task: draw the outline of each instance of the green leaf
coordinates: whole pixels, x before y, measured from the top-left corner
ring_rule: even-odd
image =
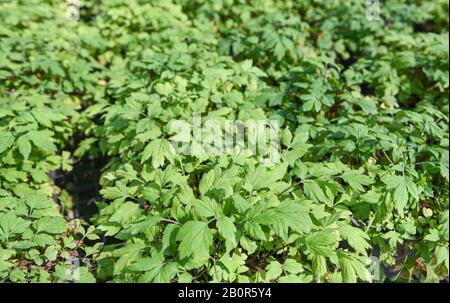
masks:
[[[377,114],[377,109],[376,105],[373,101],[366,98],[361,98],[363,99],[358,99],[360,100],[356,103],[360,106],[364,113],[369,114]]]
[[[360,174],[358,171],[350,171],[342,174],[341,177],[344,180],[354,189],[358,191],[364,191],[364,189],[362,185],[366,185],[366,186],[371,184],[375,182],[369,177],[365,175]]]
[[[11,147],[14,142],[14,136],[10,133],[9,132],[5,133],[1,132],[3,133],[0,133],[0,153],[1,153]]]
[[[141,212],[140,207],[136,203],[130,202],[126,202],[120,206],[113,214],[110,218],[110,221],[119,223],[123,224],[127,224],[132,222],[140,216]]]
[[[225,239],[225,243],[227,248],[227,252],[235,248],[238,244],[237,235],[237,231],[232,219],[228,217],[222,216],[220,217],[219,217],[216,223],[217,228],[220,235]]]
[[[107,187],[103,188],[100,192],[104,197],[109,199],[126,198],[128,197],[129,189],[123,182],[119,181],[117,181],[114,187]]]
[[[172,164],[174,160],[175,151],[172,145],[167,140],[163,139],[156,139],[149,143],[145,148],[142,155],[141,163],[145,163],[148,159],[152,158],[152,166],[155,168],[161,167],[165,164],[165,160],[167,160]]]
[[[328,200],[319,184],[316,181],[312,180],[305,180],[303,184],[304,184],[304,191],[306,196],[318,202],[323,202],[327,204]]]
[[[44,255],[48,260],[52,261],[56,260],[58,253],[58,247],[52,246],[48,246],[45,251]]]
[[[172,91],[172,85],[169,83],[159,83],[154,86],[156,92],[164,96],[168,96]]]
[[[436,259],[437,257],[436,263],[439,264],[440,264],[444,263],[448,272],[449,268],[449,248],[444,246],[439,245],[439,246],[436,247],[435,251]]]
[[[342,252],[338,252],[338,256],[340,269],[342,274],[342,278],[343,282],[350,283],[356,283],[358,278],[362,280],[362,281],[366,281],[371,282],[371,275],[365,266],[363,262],[347,253]]]
[[[293,274],[289,274],[281,277],[278,279],[278,282],[283,283],[311,283],[312,281],[313,280],[311,275],[306,275],[302,274],[298,275]]]
[[[129,270],[137,272],[146,272],[139,277],[138,281],[142,283],[154,282],[159,283],[166,283],[170,282],[175,276],[177,272],[177,267],[175,263],[171,262],[166,264],[163,259],[155,258],[150,258],[141,258],[128,267]]]
[[[324,256],[318,255],[314,255],[313,257],[312,266],[312,270],[316,278],[319,280],[328,272],[327,266],[326,259]]]
[[[147,218],[143,221],[131,224],[126,228],[121,231],[115,236],[119,239],[128,239],[138,234],[143,232],[156,225],[164,219],[162,217],[155,215],[157,216],[152,216]]]
[[[213,235],[206,222],[196,221],[189,221],[182,225],[179,231],[177,236],[177,240],[181,241],[178,250],[182,259],[191,257],[195,259],[206,260],[209,258],[209,249],[213,243]]]
[[[266,222],[270,222],[276,234],[280,236],[282,239],[287,240],[288,236],[288,229],[290,228],[295,231],[299,233],[308,233],[314,226],[311,219],[309,215],[309,210],[303,206],[299,203],[294,201],[284,201],[276,208],[266,212]]]
[[[11,211],[7,213],[0,213],[0,240],[6,240],[12,236],[16,234],[19,234],[24,232],[26,228],[31,224],[25,220],[17,216],[12,212]]]
[[[204,174],[200,182],[199,186],[199,190],[202,195],[205,195],[211,187],[213,185],[214,179],[214,170],[210,170],[208,173]]]
[[[28,136],[21,136],[17,141],[17,145],[19,149],[20,154],[21,153],[25,160],[28,159],[29,156],[31,151],[31,146],[30,142],[27,137]]]
[[[267,271],[265,276],[267,281],[272,281],[277,279],[282,273],[282,265],[277,261],[271,261],[267,267],[266,268]]]
[[[286,260],[283,265],[283,269],[287,272],[294,274],[298,274],[303,271],[303,267],[302,267],[301,263],[300,263],[293,259],[286,259]]]
[[[43,151],[48,153],[52,153],[56,152],[57,149],[55,145],[52,141],[52,134],[51,132],[46,130],[42,131],[37,131],[33,130],[28,133],[27,136],[33,143],[36,147]]]
[[[316,255],[320,255],[325,257],[329,257],[334,255],[334,247],[338,242],[338,231],[321,231],[319,232],[315,232],[310,234],[306,236],[304,242],[309,252],[310,252]]]
[[[51,234],[59,234],[65,232],[67,229],[67,224],[66,222],[63,218],[59,217],[43,217],[38,220],[35,224],[36,232],[39,233],[43,232]]]
[[[435,229],[430,229],[428,234],[424,237],[424,240],[435,242],[439,240],[440,238],[439,231]]]
[[[215,200],[211,199],[207,197],[205,197],[201,200],[195,199],[193,202],[194,209],[196,214],[203,218],[214,217],[218,212],[219,207]]]
[[[370,240],[369,236],[363,231],[361,229],[347,225],[341,225],[339,228],[340,235],[341,235],[343,239],[347,240],[350,245],[354,248],[356,252],[360,253],[365,254],[367,249],[371,247],[371,246],[368,242],[368,240]]]
[[[401,176],[388,176],[383,179],[383,182],[387,185],[387,189],[395,189],[393,194],[394,204],[395,208],[399,211],[400,214],[403,214],[405,208],[406,208],[408,201],[409,196],[408,195],[408,191],[406,178]]]

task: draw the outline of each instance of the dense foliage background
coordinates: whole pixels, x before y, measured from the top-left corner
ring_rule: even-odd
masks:
[[[435,282],[448,278],[449,261],[448,74],[448,1],[382,1],[379,21],[366,19],[367,2],[352,0],[327,1],[263,0],[136,0],[80,1],[80,21],[69,21],[65,15],[69,4],[54,0],[13,0],[0,2],[0,281],[62,282],[68,280],[70,256],[81,258],[80,282],[108,281],[123,282],[299,282],[418,281]],[[203,119],[276,119],[282,127],[282,162],[271,168],[260,165],[256,157],[174,155],[170,152],[168,122],[174,119],[190,119],[193,112],[203,112]],[[69,174],[73,166],[87,159],[103,163],[96,213],[83,219],[72,188],[55,180],[56,174]],[[380,267],[369,263],[378,259]]]

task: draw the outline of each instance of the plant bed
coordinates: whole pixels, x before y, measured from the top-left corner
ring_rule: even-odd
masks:
[[[448,282],[449,167],[448,48],[448,3],[444,1],[382,1],[378,20],[368,17],[365,1],[186,0],[158,1],[79,1],[79,16],[67,14],[68,4],[60,1],[14,0],[2,4],[0,35],[0,281],[5,282],[375,282]],[[226,126],[245,127],[243,134],[250,139],[260,121],[265,122],[254,141],[231,140],[235,149],[228,149]],[[215,148],[196,149],[199,138],[214,138]],[[190,141],[180,135],[179,130],[192,130]],[[188,141],[188,150],[177,149]]]

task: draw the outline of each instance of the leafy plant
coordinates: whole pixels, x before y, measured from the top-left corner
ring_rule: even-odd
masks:
[[[5,281],[66,281],[70,257],[77,256],[82,260],[79,281],[148,282],[312,282],[439,281],[448,277],[448,156],[448,2],[388,1],[381,3],[380,20],[367,21],[364,1],[180,0],[81,2],[80,20],[71,22],[64,18],[65,7],[60,1],[14,0],[2,5],[0,36],[0,280]],[[169,123],[176,119],[190,120],[194,113],[202,113],[202,120],[277,120],[280,126],[281,161],[271,168],[261,164],[257,156],[174,154]],[[100,179],[102,199],[97,199],[98,213],[88,220],[73,219],[70,194],[49,177],[54,170],[71,171],[75,160],[100,156],[108,158]],[[373,256],[381,273],[374,276]]]

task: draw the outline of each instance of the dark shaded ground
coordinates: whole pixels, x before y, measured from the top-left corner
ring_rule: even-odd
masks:
[[[67,191],[72,198],[74,217],[82,219],[88,219],[98,212],[95,202],[103,200],[102,196],[99,194],[100,188],[99,181],[101,173],[101,169],[106,165],[106,158],[100,157],[95,158],[91,156],[74,161],[73,169],[71,172],[55,171],[51,172],[50,176],[58,187]]]

